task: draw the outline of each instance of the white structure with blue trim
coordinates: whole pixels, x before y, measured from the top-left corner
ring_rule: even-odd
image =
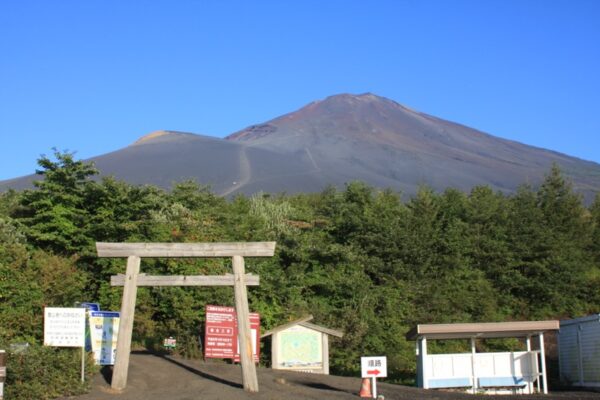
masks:
[[[406,336],[408,340],[416,340],[417,358],[417,386],[428,389],[464,389],[473,393],[481,392],[490,393],[521,393],[548,392],[545,361],[544,332],[559,330],[559,321],[523,321],[521,322],[439,324],[416,325]],[[524,338],[527,351],[477,353],[476,348],[476,340],[489,338]],[[427,340],[447,340],[450,339],[470,339],[472,352],[449,354],[427,354]],[[538,350],[532,350],[532,339],[537,336]]]

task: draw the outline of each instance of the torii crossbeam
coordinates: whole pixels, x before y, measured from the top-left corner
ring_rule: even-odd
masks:
[[[111,277],[112,286],[124,286],[121,310],[120,326],[118,334],[116,357],[111,386],[114,390],[122,390],[126,387],[137,290],[137,286],[215,286],[234,285],[235,306],[238,322],[243,385],[245,390],[251,392],[258,392],[258,384],[255,365],[253,361],[247,292],[246,285],[258,285],[258,276],[245,274],[244,257],[266,257],[273,256],[276,242],[240,242],[218,243],[114,243],[96,242],[98,257],[127,257],[126,275]],[[202,257],[232,257],[233,275],[217,276],[148,276],[140,273],[141,257],[175,258]]]

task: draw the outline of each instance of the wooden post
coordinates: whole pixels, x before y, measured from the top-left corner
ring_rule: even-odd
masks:
[[[328,375],[329,375],[329,357],[328,334],[322,332],[321,334],[322,344],[322,362],[323,374]]]
[[[577,361],[578,373],[579,385],[583,386],[584,382],[584,378],[583,357],[584,353],[583,353],[581,333],[581,325],[579,325],[577,329]]]
[[[6,366],[7,362],[6,357],[7,354],[5,350],[0,350],[0,400],[4,398],[3,392],[4,394],[4,383],[6,379]]]
[[[547,379],[545,354],[544,337],[543,333],[539,333],[539,338],[540,353],[541,361],[542,376],[543,382],[543,393],[546,394],[548,393]]]
[[[236,312],[237,316],[238,324],[239,349],[242,372],[243,385],[245,390],[251,392],[258,392],[258,383],[255,364],[253,359],[252,342],[247,295],[247,290],[245,282],[245,273],[244,260],[242,256],[233,256],[234,288]]]
[[[140,256],[128,256],[127,265],[120,317],[120,320],[116,352],[116,356],[111,385],[113,389],[121,391],[126,387],[127,381],[129,358],[131,347],[131,341],[135,308],[137,289],[137,279],[140,269]]]
[[[271,344],[271,368],[274,369],[278,369],[279,365],[279,355],[278,355],[280,343],[279,345],[279,336],[280,338],[279,332],[274,332],[272,337]]]
[[[427,354],[427,340],[424,336],[421,340],[421,345],[422,345],[421,349],[422,359],[422,374],[423,386],[421,386],[425,389],[429,388],[427,372],[428,365]]]
[[[535,379],[539,379],[539,376],[534,376],[533,372],[536,364],[537,364],[537,354],[534,358],[532,351],[531,353],[531,337],[529,334],[526,338],[526,349],[528,353],[528,360],[529,358],[531,372],[530,373],[531,376],[529,380],[527,385],[529,394],[533,394],[533,380]]]
[[[156,276],[140,273],[137,278],[137,286],[159,286],[163,287],[168,286],[233,286],[234,282],[234,275],[228,274],[221,276],[215,276],[193,275],[187,276],[183,275],[175,276]],[[119,274],[111,276],[111,286],[124,286],[126,278],[124,274]],[[259,286],[259,277],[251,274],[245,274],[245,281],[247,286]]]
[[[85,350],[85,346],[82,346],[81,351],[81,382],[84,383],[85,379],[85,358],[86,354]]]
[[[476,358],[476,342],[474,337],[471,337],[471,353],[472,375],[472,393],[476,393],[478,385],[477,384],[477,373],[476,369],[477,365]]]

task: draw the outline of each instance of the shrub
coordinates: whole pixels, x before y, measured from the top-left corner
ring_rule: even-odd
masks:
[[[7,379],[5,385],[5,398],[13,400],[52,399],[65,396],[78,395],[89,391],[91,377],[99,370],[91,357],[86,357],[85,374],[85,382],[81,383],[81,350],[77,348],[57,348],[38,345],[32,345],[19,351],[12,351],[7,349]]]

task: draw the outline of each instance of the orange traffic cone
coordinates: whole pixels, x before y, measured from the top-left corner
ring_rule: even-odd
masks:
[[[371,385],[371,379],[369,378],[363,378],[361,388],[359,394],[360,398],[372,398]]]

